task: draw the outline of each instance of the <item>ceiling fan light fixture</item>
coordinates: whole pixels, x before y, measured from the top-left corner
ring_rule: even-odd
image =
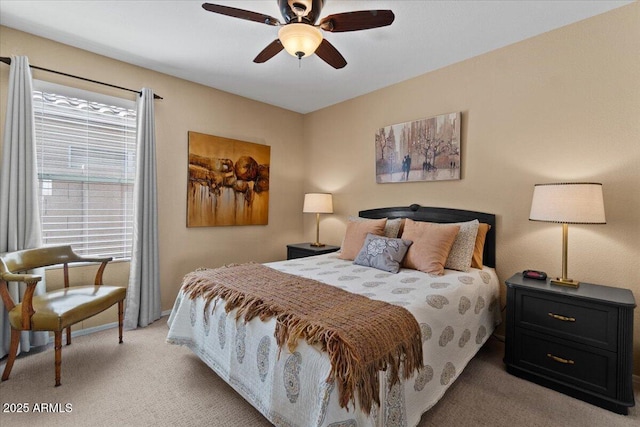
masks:
[[[300,23],[291,23],[281,27],[278,34],[280,40],[286,51],[293,56],[299,58],[312,55],[321,43],[323,38],[321,31],[312,25]]]

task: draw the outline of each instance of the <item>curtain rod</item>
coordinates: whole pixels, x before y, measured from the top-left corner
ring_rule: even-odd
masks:
[[[131,89],[130,89],[94,80],[57,71],[40,67],[34,65],[30,65],[30,67],[36,69],[69,77],[74,78],[85,81],[115,88],[122,90],[133,92],[141,95],[143,92]],[[11,62],[11,57],[0,57],[0,61],[10,66]],[[162,97],[154,93],[154,99],[163,99]]]

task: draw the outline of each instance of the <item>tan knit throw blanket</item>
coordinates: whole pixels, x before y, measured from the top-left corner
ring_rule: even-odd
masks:
[[[227,313],[238,307],[236,319],[243,317],[247,322],[257,316],[263,320],[273,317],[277,318],[275,337],[280,348],[286,344],[292,353],[301,337],[310,345],[319,344],[328,354],[331,364],[331,371],[326,381],[334,381],[338,389],[340,406],[347,409],[349,402],[355,404],[356,390],[361,410],[368,414],[374,401],[379,407],[380,402],[378,372],[389,369],[390,387],[399,381],[399,371],[406,380],[422,366],[422,346],[420,328],[414,317],[404,308],[351,293],[318,281],[281,272],[260,264],[250,263],[211,269],[199,269],[185,276],[182,289],[191,298],[201,297],[206,301],[205,312],[211,302],[221,298],[225,300]]]

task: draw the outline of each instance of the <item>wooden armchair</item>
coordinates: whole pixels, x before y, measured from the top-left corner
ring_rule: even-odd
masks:
[[[53,331],[55,338],[55,374],[56,386],[60,386],[61,366],[62,332],[65,328],[67,345],[71,345],[71,325],[93,316],[118,303],[119,335],[119,342],[122,343],[123,321],[123,303],[126,296],[126,288],[102,285],[102,275],[107,264],[113,258],[95,258],[83,257],[75,253],[69,245],[32,249],[0,254],[0,295],[7,311],[11,328],[11,344],[7,361],[2,377],[2,382],[8,379],[16,357],[19,343],[20,331],[28,330],[39,331]],[[23,272],[36,268],[49,266],[63,264],[64,272],[64,288],[39,295],[34,295],[35,287],[43,277]],[[79,262],[101,262],[93,285],[77,286],[69,287],[69,275],[68,264]],[[25,282],[27,287],[22,302],[17,304],[12,299],[8,289],[8,282]]]

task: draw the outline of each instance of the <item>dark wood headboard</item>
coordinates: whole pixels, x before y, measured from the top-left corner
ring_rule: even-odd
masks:
[[[414,204],[407,207],[391,207],[363,210],[359,212],[359,217],[374,219],[387,218],[391,219],[398,218],[409,218],[415,221],[421,221],[441,223],[449,223],[470,221],[476,219],[492,226],[487,234],[484,247],[483,260],[484,265],[495,268],[496,264],[496,241],[495,237],[496,223],[496,218],[494,214],[464,210],[434,207],[424,207]]]

